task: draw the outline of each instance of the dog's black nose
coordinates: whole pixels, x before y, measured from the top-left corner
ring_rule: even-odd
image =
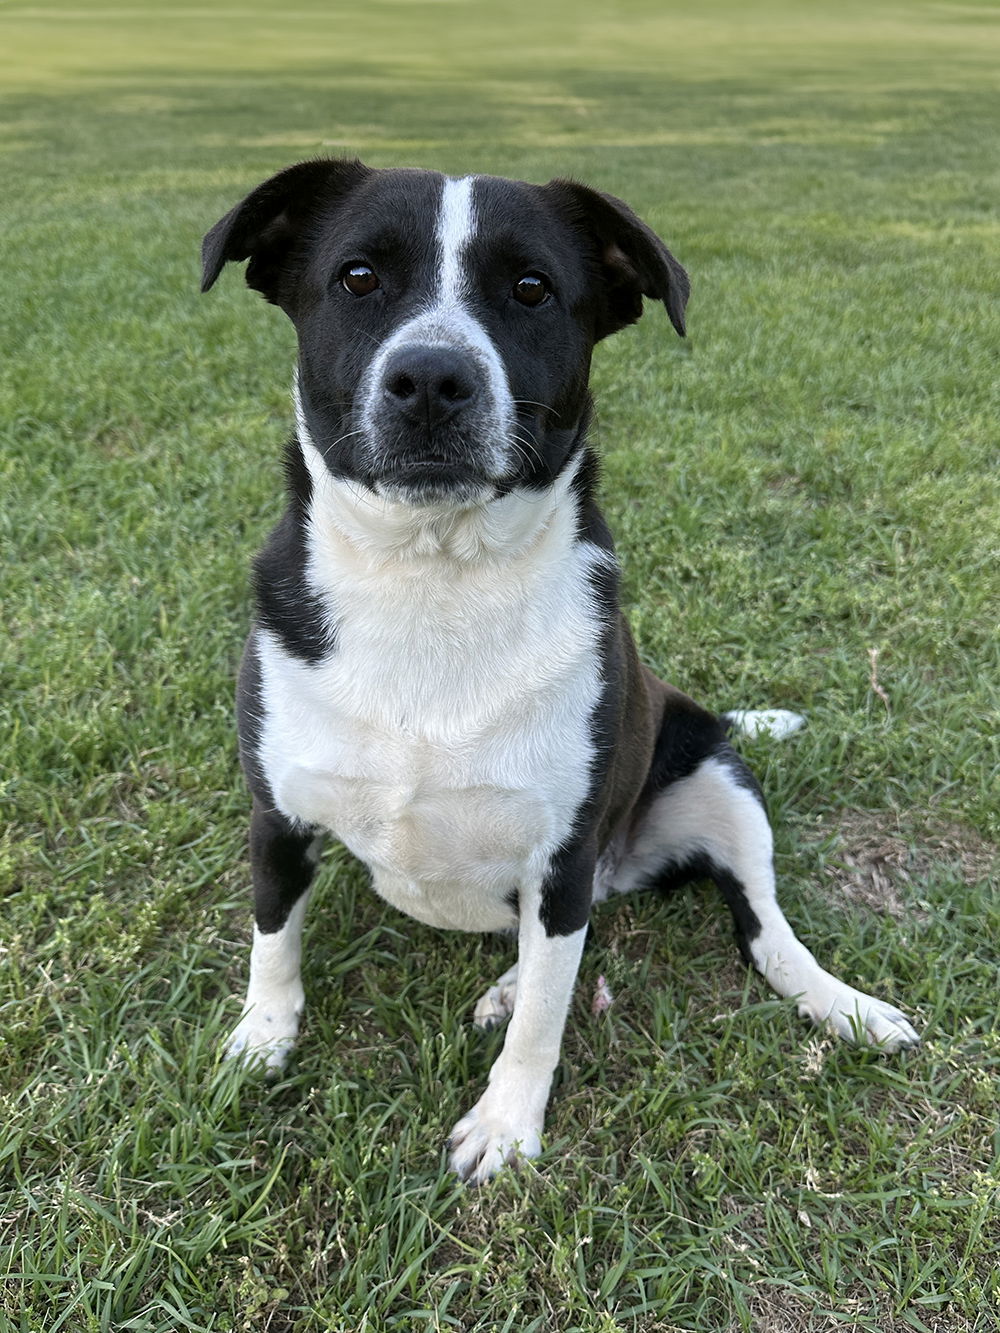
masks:
[[[386,403],[409,421],[433,427],[452,418],[474,401],[478,394],[479,388],[475,365],[467,355],[456,349],[432,346],[398,348],[390,357],[384,371],[383,384]]]

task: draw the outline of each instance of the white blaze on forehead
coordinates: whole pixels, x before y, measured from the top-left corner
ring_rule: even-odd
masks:
[[[463,251],[474,232],[475,222],[473,206],[473,177],[464,177],[460,179],[445,178],[437,229],[437,238],[441,248],[438,299],[441,304],[459,303],[463,291],[464,277],[461,261]]]

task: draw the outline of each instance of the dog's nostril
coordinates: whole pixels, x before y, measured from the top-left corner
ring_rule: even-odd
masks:
[[[440,395],[449,402],[453,402],[465,399],[470,396],[469,392],[465,386],[460,384],[455,379],[447,378],[440,383],[439,388]]]
[[[413,399],[418,389],[412,378],[404,373],[400,373],[392,378],[387,386],[390,394],[402,400]]]

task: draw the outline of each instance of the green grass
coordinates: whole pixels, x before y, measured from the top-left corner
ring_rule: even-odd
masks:
[[[0,1208],[2,1333],[409,1329],[805,1333],[831,1329],[961,1333],[998,1328],[998,910],[997,577],[1000,304],[996,300],[1000,6],[968,3],[514,5],[375,0],[351,11],[325,5],[75,6],[44,3],[0,9],[2,229],[3,743]],[[308,1023],[287,1077],[270,1086],[237,1075],[217,1057],[245,981],[250,915],[230,690],[249,611],[248,561],[279,510],[279,449],[288,425],[292,330],[231,275],[206,299],[196,295],[199,236],[258,179],[302,155],[345,150],[368,160],[527,176],[575,175],[623,195],[662,232],[694,277],[688,342],[676,341],[659,311],[599,349],[594,373],[607,509],[620,539],[631,612],[645,660],[712,706],[780,704],[808,712],[810,728],[790,743],[748,747],[770,795],[787,913],[830,968],[913,1011],[927,1036],[919,1052],[895,1060],[833,1044],[737,965],[723,908],[707,889],[602,908],[582,972],[540,1162],[474,1193],[447,1176],[441,1141],[480,1088],[500,1040],[470,1031],[470,1003],[510,961],[507,943],[431,932],[381,907],[345,854],[330,856],[307,928]],[[601,972],[618,998],[601,1021],[588,999]]]

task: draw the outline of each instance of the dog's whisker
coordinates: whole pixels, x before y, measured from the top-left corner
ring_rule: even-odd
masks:
[[[526,450],[532,455],[545,475],[552,481],[553,477],[552,470],[541,454],[533,441],[515,432],[510,436],[510,441],[527,463],[531,466],[531,460]]]

